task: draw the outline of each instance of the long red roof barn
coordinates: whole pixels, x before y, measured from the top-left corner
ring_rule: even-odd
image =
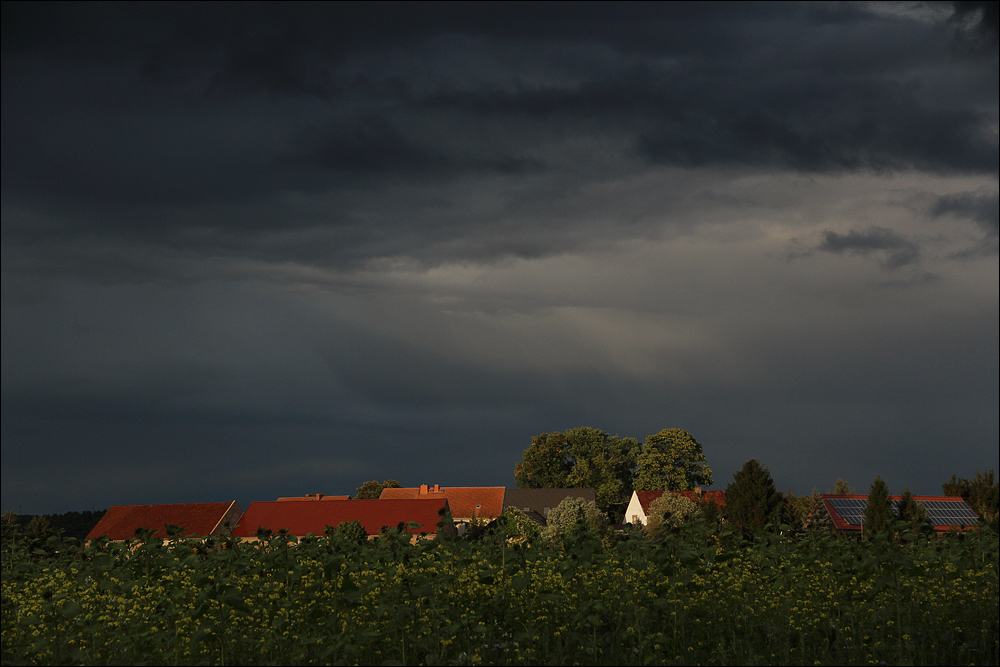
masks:
[[[236,501],[229,502],[135,505],[117,505],[110,507],[95,527],[88,534],[87,539],[93,539],[104,536],[113,541],[123,541],[135,539],[137,529],[145,529],[154,530],[153,538],[165,540],[168,536],[165,529],[165,525],[176,525],[182,527],[182,536],[200,536],[217,535],[222,532],[227,521],[233,526],[237,524],[242,514],[242,509]]]
[[[448,509],[448,501],[443,498],[432,499],[396,500],[327,500],[320,502],[306,500],[256,501],[251,503],[233,534],[237,537],[250,538],[256,535],[258,528],[263,527],[275,532],[286,529],[293,535],[301,537],[308,534],[323,535],[327,526],[335,527],[342,522],[358,520],[369,535],[377,535],[383,527],[395,528],[400,523],[416,522],[421,528],[409,531],[413,534],[435,533],[442,514]]]
[[[468,520],[474,516],[489,519],[499,517],[503,511],[505,487],[447,487],[423,485],[419,487],[399,488],[384,488],[380,496],[380,500],[443,498],[448,500],[452,515],[455,520]]]

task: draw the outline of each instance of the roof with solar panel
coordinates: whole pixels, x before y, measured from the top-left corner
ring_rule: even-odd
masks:
[[[954,530],[976,526],[979,517],[961,497],[931,496],[912,496],[913,500],[923,506],[935,530],[940,531]],[[861,531],[863,527],[863,519],[868,500],[867,495],[852,495],[820,494],[835,527],[839,530],[848,531]],[[902,495],[890,496],[894,510],[898,513],[902,500]]]

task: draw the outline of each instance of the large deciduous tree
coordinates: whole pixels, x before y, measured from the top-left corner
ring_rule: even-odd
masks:
[[[400,488],[401,484],[397,481],[392,479],[381,482],[374,480],[364,482],[361,486],[356,489],[355,499],[379,499],[383,489],[388,488]]]
[[[618,520],[622,516],[632,490],[632,471],[635,465],[635,453],[640,444],[633,438],[613,436],[599,429],[588,427],[577,427],[564,432],[544,433],[532,438],[531,446],[524,451],[523,460],[515,465],[515,480],[519,488],[594,488],[597,507]]]
[[[568,477],[568,486],[575,488],[594,488],[596,505],[615,520],[620,520],[633,490],[632,473],[639,444],[635,438],[612,436],[601,430],[582,426],[566,432],[572,458],[572,469]]]
[[[780,519],[783,500],[783,496],[777,489],[768,469],[762,466],[756,458],[745,462],[741,470],[735,473],[733,481],[726,487],[726,500],[725,515],[727,520],[745,531],[750,532],[761,530],[769,523],[777,523]]]
[[[634,488],[645,490],[691,490],[700,485],[708,486],[713,483],[712,472],[705,459],[702,447],[689,432],[682,429],[673,428],[662,430],[656,434],[648,436],[637,458],[637,467]]]
[[[523,460],[515,465],[515,481],[518,487],[523,489],[544,488],[567,488],[569,474],[572,468],[568,441],[565,434],[558,432],[540,434],[531,438],[531,445],[523,453]]]

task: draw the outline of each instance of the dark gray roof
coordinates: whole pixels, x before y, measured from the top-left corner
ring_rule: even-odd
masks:
[[[591,488],[546,488],[542,489],[506,489],[504,497],[504,508],[514,507],[524,511],[533,511],[543,516],[547,514],[546,509],[554,509],[564,499],[568,497],[579,497],[588,502],[595,501],[595,490]]]

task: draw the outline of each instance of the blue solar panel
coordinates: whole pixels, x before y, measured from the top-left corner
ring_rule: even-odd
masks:
[[[971,526],[976,524],[978,517],[962,499],[954,500],[934,500],[918,501],[925,509],[932,524],[939,526]],[[863,525],[864,515],[867,505],[867,498],[828,498],[827,501],[837,513],[847,524],[857,526]],[[892,500],[893,509],[898,513],[902,500]]]
[[[851,525],[861,525],[863,521],[864,512],[867,505],[867,499],[835,498],[837,499],[829,499],[830,503],[844,521]]]

